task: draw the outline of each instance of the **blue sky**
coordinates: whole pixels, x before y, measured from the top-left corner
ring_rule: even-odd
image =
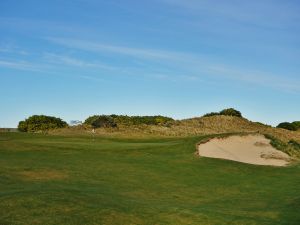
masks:
[[[160,114],[180,119],[202,115],[207,112],[216,111],[229,107],[237,108],[249,119],[274,125],[283,121],[300,120],[300,12],[300,2],[295,0],[257,0],[247,1],[225,0],[154,0],[150,1],[130,0],[25,0],[0,0],[0,127],[16,127],[19,121],[33,114],[43,114],[57,116],[67,121],[74,120],[83,120],[90,115],[101,114],[153,115]]]

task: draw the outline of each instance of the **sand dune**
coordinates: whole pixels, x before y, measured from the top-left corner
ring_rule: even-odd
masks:
[[[232,136],[224,138],[215,138],[205,143],[198,145],[198,155],[205,157],[218,158],[236,161],[252,164],[261,165],[284,166],[288,164],[291,158],[285,153],[278,150],[271,146],[270,140],[266,139],[263,135],[247,135],[245,136]]]

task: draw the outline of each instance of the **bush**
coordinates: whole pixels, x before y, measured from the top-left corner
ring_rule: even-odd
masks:
[[[281,128],[292,131],[296,131],[297,130],[297,126],[295,124],[287,122],[282,122],[284,123],[280,123],[277,127],[277,128]]]
[[[232,108],[227,108],[229,109],[225,109],[221,111],[220,110],[220,115],[231,116],[242,117],[242,116],[241,112]]]
[[[299,130],[300,128],[300,121],[295,121],[291,123],[297,128],[295,129]]]
[[[213,112],[205,114],[203,117],[209,117],[218,115],[233,116],[238,117],[242,117],[242,115],[240,111],[236,110],[233,108],[227,108],[229,109],[225,109],[219,112]]]
[[[204,115],[202,116],[204,117],[209,117],[219,115],[221,114],[216,112],[210,112],[212,113],[208,113]]]
[[[22,132],[31,132],[44,131],[52,129],[61,128],[68,126],[66,122],[59,118],[49,116],[41,115],[34,115],[28,118],[23,121],[20,121],[18,125],[18,130]]]
[[[103,115],[99,116],[99,115],[92,116],[86,119],[85,124],[90,125],[91,125],[95,128],[102,127],[115,127],[119,125],[123,125],[127,126],[134,125],[161,125],[166,126],[171,125],[169,124],[175,120],[171,118],[158,115],[159,116],[137,116],[117,115],[113,114],[111,115]]]
[[[110,116],[104,115],[95,115],[86,119],[84,123],[87,125],[91,125],[94,128],[99,128],[103,127],[107,128],[112,127],[117,127],[117,125],[114,121],[114,118]]]
[[[27,132],[27,123],[24,121],[20,121],[18,125],[18,130],[22,132]]]

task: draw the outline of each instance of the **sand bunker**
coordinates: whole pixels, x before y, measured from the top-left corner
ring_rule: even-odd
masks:
[[[266,139],[263,135],[246,135],[244,136],[232,136],[224,138],[214,138],[205,143],[198,145],[198,154],[205,157],[218,158],[236,161],[252,164],[261,165],[284,166],[288,164],[291,158],[285,153],[278,150],[271,146],[270,140]]]

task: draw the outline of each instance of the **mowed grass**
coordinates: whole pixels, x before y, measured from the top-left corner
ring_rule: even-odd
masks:
[[[0,133],[0,225],[29,224],[61,224],[65,225],[72,224],[147,224],[151,225],[158,224],[243,224],[300,224],[300,166],[296,165],[284,168],[250,165],[217,159],[199,158],[194,155],[195,145],[203,137],[177,138],[125,139],[93,137],[74,137],[50,136],[39,134],[9,133]]]

